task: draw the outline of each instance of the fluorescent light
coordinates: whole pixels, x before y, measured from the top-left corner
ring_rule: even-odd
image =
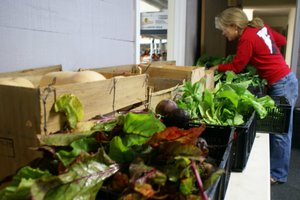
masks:
[[[156,7],[151,5],[143,1],[140,1],[140,12],[156,12],[161,11]]]

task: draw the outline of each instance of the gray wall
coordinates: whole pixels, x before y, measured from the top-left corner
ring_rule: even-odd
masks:
[[[198,18],[198,0],[188,0],[187,3],[187,7],[186,26],[186,37],[185,56],[185,66],[191,66],[195,65],[196,61],[199,57],[199,55],[197,55],[197,45],[199,35],[198,28]]]
[[[300,85],[300,49],[299,47],[298,53],[297,69],[296,74],[298,81],[298,94],[299,92],[298,96],[299,95],[296,102],[296,106],[294,107],[300,107],[300,95],[299,91]],[[299,38],[299,45],[300,47],[300,36],[298,36]]]
[[[202,53],[206,53],[210,55],[211,56],[221,56],[225,57],[226,49],[226,37],[222,35],[222,31],[219,31],[221,30],[215,28],[215,17],[220,13],[227,8],[227,1],[223,0],[206,0],[205,3],[205,16],[204,33],[204,44],[204,48]]]
[[[298,79],[298,94],[299,94],[298,98],[296,102],[296,107],[300,107],[300,95],[299,91],[300,85],[300,23],[299,25],[300,17],[300,0],[298,0],[297,5],[296,12],[295,29],[294,34],[295,32],[294,40],[292,57],[292,69],[293,71],[296,75]],[[297,41],[298,39],[298,42]],[[298,44],[298,47],[297,45]]]
[[[30,0],[2,0],[0,3],[0,73],[5,72],[62,64],[64,71],[77,70],[80,68],[94,68],[135,63],[135,0],[95,0],[91,1],[81,0],[41,0],[36,1]]]

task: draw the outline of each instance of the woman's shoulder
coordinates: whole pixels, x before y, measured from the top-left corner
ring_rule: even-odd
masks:
[[[248,27],[247,26],[244,30],[244,31],[240,39],[245,39],[249,40],[253,39],[253,36],[255,36],[259,30],[258,28]]]

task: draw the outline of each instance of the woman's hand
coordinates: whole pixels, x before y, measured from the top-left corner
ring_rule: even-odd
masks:
[[[209,69],[209,70],[213,70],[215,73],[218,69],[218,66],[220,65],[216,65],[210,68]]]

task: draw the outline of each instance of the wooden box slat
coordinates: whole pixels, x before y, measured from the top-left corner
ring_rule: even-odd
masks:
[[[0,78],[11,77],[19,77],[40,75],[44,75],[44,74],[55,71],[62,71],[62,65],[54,65],[52,66],[43,67],[39,68],[35,68],[23,70],[16,71],[3,73],[0,73]]]
[[[8,163],[1,167],[0,180],[6,176],[14,173],[18,168],[23,166],[41,154],[27,149],[28,146],[39,146],[38,142],[36,138],[36,134],[47,134],[61,130],[66,121],[66,119],[63,113],[56,113],[54,110],[55,96],[56,99],[65,94],[74,94],[80,99],[83,105],[84,112],[84,116],[83,120],[87,120],[100,114],[103,115],[111,113],[115,110],[138,103],[147,101],[147,95],[148,81],[146,73],[134,76],[130,76],[123,78],[113,78],[101,81],[63,85],[52,87],[52,90],[48,90],[48,87],[40,87],[30,88],[0,85],[0,121],[0,152],[2,156],[2,163]],[[55,94],[53,89],[55,87]]]

